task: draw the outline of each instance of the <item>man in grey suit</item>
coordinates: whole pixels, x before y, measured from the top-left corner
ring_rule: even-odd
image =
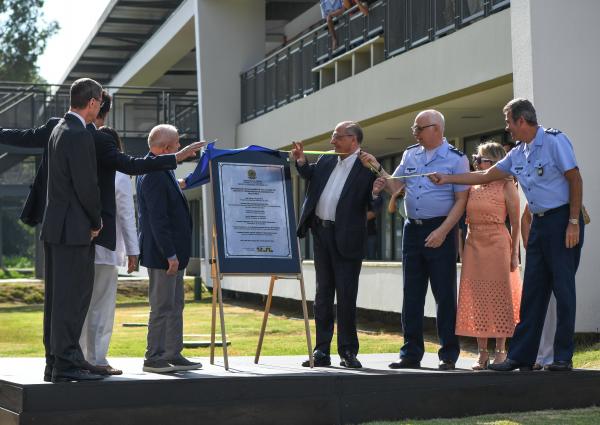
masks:
[[[84,78],[73,82],[70,91],[70,109],[53,130],[48,143],[48,181],[46,206],[42,223],[41,238],[44,242],[46,267],[45,273],[44,332],[44,342],[46,353],[46,364],[45,379],[54,382],[63,382],[101,379],[103,377],[87,372],[79,341],[80,336],[92,293],[94,273],[94,248],[92,241],[102,229],[100,195],[97,183],[96,158],[93,138],[85,127],[97,116],[101,103],[102,87],[94,80]]]

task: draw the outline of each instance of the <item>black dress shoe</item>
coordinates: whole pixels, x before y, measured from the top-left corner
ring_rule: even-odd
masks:
[[[547,370],[552,371],[556,371],[560,372],[565,371],[570,371],[573,369],[573,365],[571,361],[554,361],[553,363],[547,366]]]
[[[44,379],[44,382],[51,382],[52,374],[52,367],[48,365],[45,366],[43,381]]]
[[[104,376],[96,374],[93,374],[83,369],[67,369],[69,370],[59,371],[54,370],[51,378],[51,382],[56,383],[62,382],[83,381],[92,381],[104,379]]]
[[[440,361],[438,365],[438,369],[443,371],[454,370],[455,368],[455,362],[450,360],[440,360]]]
[[[419,369],[421,368],[420,361],[413,360],[408,358],[401,358],[399,362],[394,362],[389,364],[389,368],[394,369]]]
[[[532,364],[527,364],[521,363],[507,358],[504,362],[496,364],[497,363],[491,364],[488,367],[489,370],[500,371],[506,372],[511,371],[518,369],[521,371],[532,371]]]
[[[343,356],[339,356],[341,357],[340,367],[341,366],[348,368],[362,368],[362,364],[360,362],[356,357],[356,354],[349,352],[345,352]]]
[[[315,350],[313,353],[314,367],[326,367],[331,365],[331,359],[329,355],[319,350]],[[310,360],[307,360],[302,363],[303,368],[304,367],[310,367]]]

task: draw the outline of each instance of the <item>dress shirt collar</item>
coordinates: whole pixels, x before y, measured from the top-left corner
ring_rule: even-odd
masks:
[[[533,141],[533,145],[538,146],[542,146],[543,144],[544,135],[545,131],[543,127],[541,126],[539,126],[537,130],[536,135]]]
[[[82,116],[77,113],[73,111],[69,110],[67,113],[75,116],[81,121],[83,126],[86,127],[86,123],[84,118]]]
[[[337,158],[337,165],[341,165],[345,167],[351,167],[354,163],[358,155],[358,152],[360,152],[360,147],[353,152],[353,153],[349,155],[344,159],[342,159],[339,155]]]
[[[449,144],[446,139],[445,136],[442,140],[442,144],[437,147],[433,149],[434,153],[431,158],[432,159],[437,155],[443,158],[447,156],[449,148]],[[416,149],[415,155],[421,155],[425,153],[426,152],[425,148],[422,145],[417,148]]]

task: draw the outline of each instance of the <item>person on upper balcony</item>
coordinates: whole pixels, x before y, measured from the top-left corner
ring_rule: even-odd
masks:
[[[338,41],[333,22],[334,18],[343,14],[347,10],[351,8],[356,4],[361,12],[367,16],[369,11],[367,3],[359,0],[320,0],[320,5],[322,18],[327,22],[328,29],[331,39],[331,47],[332,51],[336,50],[338,46]]]

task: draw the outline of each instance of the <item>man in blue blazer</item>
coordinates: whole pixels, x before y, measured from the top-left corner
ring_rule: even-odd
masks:
[[[381,200],[373,201],[371,190],[376,176],[363,167],[358,157],[363,137],[362,129],[356,122],[346,121],[337,125],[331,137],[331,143],[339,155],[324,155],[314,164],[309,164],[303,151],[302,143],[295,143],[292,152],[300,176],[309,182],[296,235],[305,237],[310,227],[314,240],[314,260],[316,276],[316,293],[314,305],[316,328],[316,342],[314,357],[314,366],[327,366],[331,365],[330,348],[334,327],[334,296],[337,296],[337,344],[342,366],[350,368],[363,367],[356,357],[359,349],[356,325],[356,304],[359,276],[367,240],[367,211],[380,208]],[[309,366],[309,362],[305,361],[302,366]]]
[[[140,248],[140,264],[149,269],[149,300],[151,309],[148,326],[147,347],[143,368],[145,372],[164,373],[202,368],[200,363],[190,361],[182,356],[183,342],[183,318],[184,300],[183,277],[191,252],[192,220],[186,199],[181,190],[173,172],[169,170],[147,174],[137,178],[138,213]],[[149,151],[148,158],[176,152],[180,147],[178,132],[174,126],[164,124],[153,127],[148,138]]]

